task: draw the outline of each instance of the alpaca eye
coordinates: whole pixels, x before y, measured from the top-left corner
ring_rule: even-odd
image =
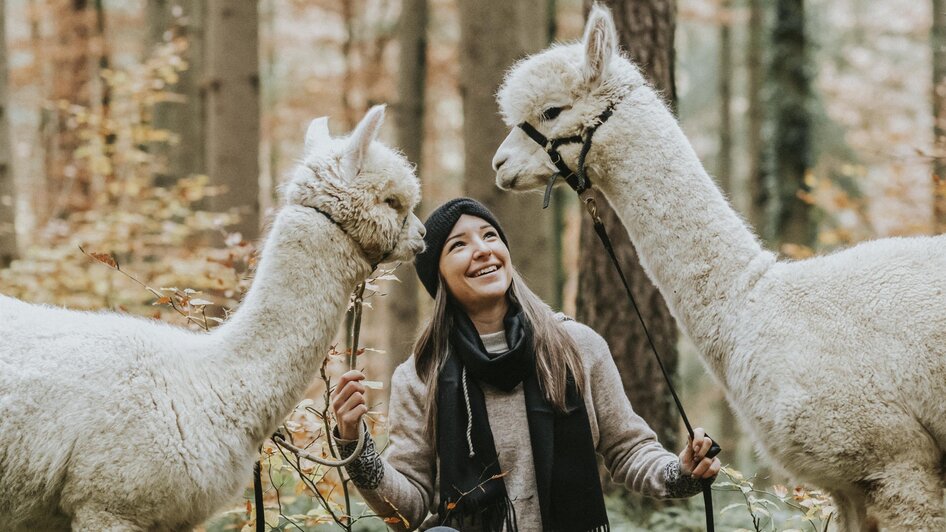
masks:
[[[542,113],[542,120],[552,120],[559,116],[559,114],[563,111],[563,107],[551,107],[547,109]]]
[[[401,202],[395,197],[390,197],[385,199],[385,203],[393,209],[396,210],[400,210],[401,206]]]

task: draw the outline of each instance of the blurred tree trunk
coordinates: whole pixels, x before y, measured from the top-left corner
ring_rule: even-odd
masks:
[[[12,170],[12,157],[9,133],[7,87],[8,80],[7,69],[7,52],[5,36],[6,9],[5,0],[0,0],[0,268],[5,268],[18,257],[15,220],[16,198],[14,183],[14,174]]]
[[[46,210],[48,217],[57,217],[67,211],[86,210],[91,206],[89,194],[89,177],[83,166],[75,164],[74,152],[81,144],[81,140],[71,124],[70,115],[70,104],[90,107],[90,84],[93,72],[90,46],[95,24],[94,15],[86,0],[51,0],[49,5],[55,21],[55,42],[53,54],[52,89],[48,99],[57,107],[51,118],[55,123],[48,138],[49,142],[45,148],[45,173],[49,190],[56,191],[49,196],[50,202]]]
[[[616,273],[587,216],[582,212],[581,243],[577,308],[578,319],[587,324],[607,340],[624,383],[625,390],[636,412],[641,415],[656,432],[662,444],[669,449],[675,449],[679,441],[679,419],[666,384],[637,319],[632,310]],[[600,3],[611,9],[619,36],[620,44],[655,87],[675,105],[674,60],[675,2],[671,0],[607,0]],[[678,360],[677,344],[678,332],[677,327],[659,292],[650,282],[639,263],[637,255],[619,218],[607,202],[599,201],[598,206],[604,225],[608,228],[618,259],[627,276],[645,321],[669,373],[675,376]],[[586,0],[585,9],[590,9],[591,2]]]
[[[749,161],[747,193],[749,197],[748,208],[748,218],[757,234],[765,234],[765,216],[769,195],[765,182],[764,159],[765,149],[763,141],[764,128],[763,84],[765,69],[764,65],[765,21],[763,0],[748,0],[749,15],[748,19],[746,61],[748,110],[747,115],[747,148]]]
[[[204,158],[205,96],[201,82],[204,59],[204,39],[203,30],[205,1],[201,0],[148,0],[147,13],[151,46],[158,46],[170,39],[187,39],[187,51],[184,57],[188,65],[187,71],[181,72],[177,84],[167,89],[180,97],[172,101],[158,103],[154,108],[153,127],[170,131],[177,136],[177,142],[155,145],[153,150],[159,162],[157,181],[158,186],[166,186],[181,178],[189,175],[206,173]]]
[[[946,232],[946,0],[932,0],[933,10],[933,19],[930,40],[932,48],[933,72],[933,93],[934,135],[935,157],[933,161],[934,191],[934,231],[938,234]]]
[[[731,114],[733,67],[732,60],[731,4],[729,0],[719,0],[719,57],[718,80],[718,92],[720,107],[720,140],[717,164],[717,182],[731,198],[734,193],[734,181],[732,159],[733,133]]]
[[[206,151],[205,159],[211,183],[226,186],[227,190],[219,196],[212,198],[213,209],[220,212],[236,209],[240,212],[240,222],[231,229],[240,232],[247,241],[258,237],[260,221],[259,190],[260,88],[258,50],[258,10],[256,1],[207,0],[206,5],[206,57],[209,81],[207,102]]]
[[[805,178],[811,164],[811,120],[809,108],[812,91],[805,23],[804,0],[776,0],[776,21],[773,29],[772,46],[773,57],[770,66],[771,91],[774,116],[773,158],[772,171],[777,200],[774,206],[770,238],[781,247],[785,244],[813,246],[816,238],[816,226],[813,220],[811,205],[801,197],[810,190]]]
[[[110,121],[111,87],[101,75],[110,68],[109,48],[106,30],[106,15],[103,0],[94,0],[94,31],[92,43],[92,48],[97,68],[92,86],[95,93],[92,97],[91,105],[93,113],[101,117],[98,135],[102,138],[105,156],[112,161],[116,136],[114,131],[109,130],[108,125]],[[103,170],[90,170],[89,175],[90,182],[89,191],[93,204],[100,207],[106,200],[106,185],[114,176],[114,163]]]
[[[548,301],[552,308],[562,310],[565,305],[565,287],[567,280],[567,274],[565,264],[566,243],[563,241],[566,228],[566,216],[569,204],[575,201],[573,194],[567,187],[560,186],[553,189],[551,205],[553,221],[552,242],[551,241],[553,262],[552,272],[553,278],[553,299]],[[557,33],[557,21],[556,17],[557,5],[557,0],[547,0],[547,13],[548,39],[550,44],[555,40]]]
[[[541,197],[535,194],[513,194],[499,190],[495,185],[495,175],[491,166],[492,156],[509,131],[498,115],[495,96],[506,70],[517,60],[546,46],[549,40],[547,18],[548,0],[460,0],[460,86],[463,103],[463,124],[465,167],[465,190],[467,194],[483,202],[494,212],[508,235],[514,264],[525,278],[530,288],[546,301],[558,301],[555,292],[554,263],[561,258],[553,256],[553,213],[541,209]]]
[[[405,0],[402,6],[398,32],[398,40],[400,46],[397,117],[397,145],[411,162],[415,164],[418,177],[422,176],[422,150],[424,135],[424,113],[425,97],[428,9],[427,0]],[[389,323],[389,352],[396,363],[409,357],[418,325],[418,282],[412,262],[401,263],[396,273],[400,283],[394,283],[388,299]]]

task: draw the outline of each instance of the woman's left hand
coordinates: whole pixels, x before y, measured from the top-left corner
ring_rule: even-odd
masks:
[[[694,429],[694,437],[679,454],[681,474],[690,475],[695,478],[708,479],[716,476],[721,468],[721,461],[717,458],[706,458],[706,454],[709,450],[712,444],[712,440],[705,436],[704,428],[698,427]]]

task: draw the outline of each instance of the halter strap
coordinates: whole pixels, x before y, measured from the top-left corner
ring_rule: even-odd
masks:
[[[371,257],[357,241],[349,235],[345,228],[329,213],[317,207],[311,206],[310,208],[319,213],[335,225],[355,243],[362,256],[369,265],[373,271],[391,255],[397,247],[397,242],[394,243],[391,249],[381,255],[375,261]],[[404,229],[410,216],[409,212],[403,219],[399,232],[403,232]]]
[[[582,134],[553,139],[549,139],[526,120],[517,125],[531,139],[542,147],[558,170],[550,179],[544,195],[543,208],[547,208],[550,201],[551,191],[556,179],[561,176],[576,193],[580,194],[590,188],[591,184],[584,170],[586,156],[591,147],[592,138],[595,132],[613,113],[613,103],[596,117],[594,125],[586,129]],[[572,170],[564,161],[558,150],[562,145],[582,143],[582,147],[579,157],[577,172]]]

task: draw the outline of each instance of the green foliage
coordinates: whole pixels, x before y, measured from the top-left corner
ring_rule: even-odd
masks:
[[[763,532],[776,531],[789,532],[805,530],[816,532],[826,531],[834,512],[834,508],[829,497],[822,492],[799,486],[791,490],[778,484],[764,490],[754,478],[748,478],[738,471],[725,466],[713,486],[714,506],[714,521],[717,529],[741,532]],[[613,530],[632,532],[656,530],[696,532],[705,530],[705,515],[702,497],[696,496],[645,516],[641,516],[625,506],[619,497],[610,498],[607,502]]]

